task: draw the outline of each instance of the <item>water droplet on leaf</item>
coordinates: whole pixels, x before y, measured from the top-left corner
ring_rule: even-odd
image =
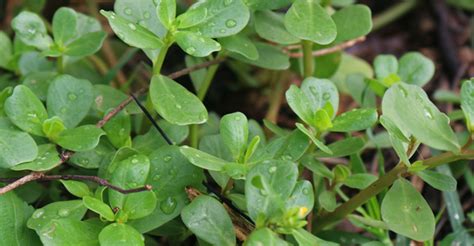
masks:
[[[165,214],[170,214],[174,212],[177,206],[177,203],[175,199],[171,197],[168,197],[168,198],[164,200],[160,203],[160,207],[161,211]]]

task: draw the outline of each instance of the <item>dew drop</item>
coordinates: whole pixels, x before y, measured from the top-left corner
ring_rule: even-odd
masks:
[[[65,107],[61,107],[60,110],[60,112],[64,114],[65,113],[67,112],[67,108]]]
[[[218,32],[222,33],[226,33],[226,30],[224,29],[220,29],[220,31]]]
[[[77,99],[77,95],[71,92],[71,93],[68,94],[68,99],[72,101],[76,100]]]
[[[232,4],[233,0],[224,0],[224,6],[230,6],[228,5]]]
[[[405,88],[404,88],[400,86],[401,87],[399,87],[401,92],[402,92],[403,97],[407,97],[408,95],[408,93]]]
[[[433,116],[431,112],[428,108],[425,108],[424,111],[425,116],[429,119],[433,119]]]
[[[214,27],[216,24],[213,22],[209,22],[208,25],[210,27]]]
[[[302,191],[304,195],[308,195],[309,194],[309,190],[306,188],[305,187]]]
[[[228,19],[230,20],[227,20],[225,24],[226,24],[226,27],[231,28],[235,27],[237,23],[236,22],[236,21],[232,19]]]
[[[151,15],[150,12],[146,11],[145,11],[143,15],[144,19],[150,19]]]
[[[268,192],[266,190],[262,189],[261,188],[260,193],[262,196],[267,196],[268,194]]]
[[[169,156],[166,156],[162,159],[166,162],[169,162],[172,158],[172,157],[168,155]]]
[[[155,181],[157,181],[162,177],[158,174],[154,176],[153,179]]]
[[[186,49],[186,53],[191,54],[189,55],[193,55],[196,51],[197,50],[193,47],[189,47]]]
[[[138,159],[133,158],[131,161],[134,165],[135,164],[139,162]]]
[[[131,15],[132,13],[132,9],[127,7],[127,8],[124,9],[124,13],[127,15]]]
[[[176,104],[176,108],[181,109],[183,107],[179,104]]]
[[[62,208],[64,209],[59,209],[58,214],[60,217],[65,217],[69,216],[70,212],[68,209],[66,209]]]
[[[169,170],[169,175],[171,176],[175,176],[176,174],[176,170],[173,168]]]
[[[135,31],[137,28],[135,24],[131,23],[128,24],[128,25],[131,30]]]
[[[325,100],[329,100],[330,98],[330,94],[328,92],[324,92],[323,95],[323,99]]]
[[[170,214],[174,212],[177,206],[177,203],[175,199],[171,197],[168,197],[168,198],[164,200],[160,203],[160,207],[161,211],[165,214]]]
[[[273,173],[276,172],[277,168],[276,166],[273,166],[269,168],[269,173]]]
[[[144,20],[140,20],[138,23],[140,26],[145,27],[146,27],[146,22]]]
[[[34,219],[38,219],[43,215],[45,211],[43,209],[39,209],[35,211],[32,216]]]

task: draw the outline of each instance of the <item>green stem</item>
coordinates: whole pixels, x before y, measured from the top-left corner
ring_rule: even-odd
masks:
[[[323,215],[315,220],[319,222],[317,223],[316,230],[321,230],[330,225],[344,218],[366,202],[371,198],[390,186],[397,179],[402,176],[407,176],[411,174],[407,172],[407,168],[404,163],[399,163],[398,165],[365,189],[361,191],[349,200],[340,206],[335,211]],[[428,168],[433,168],[438,166],[444,164],[463,159],[474,159],[474,150],[467,150],[458,154],[447,152],[431,158],[424,160],[423,163]]]
[[[402,16],[407,13],[416,6],[417,2],[417,0],[406,0],[408,1],[403,1],[395,5],[389,9],[378,15],[374,17],[373,22],[373,26],[372,31],[375,31],[388,24],[394,21]]]
[[[160,51],[156,59],[153,64],[153,75],[159,75],[161,72],[162,67],[168,50],[170,46],[171,45],[165,44],[160,50]]]
[[[57,59],[57,72],[60,74],[64,73],[64,60],[63,56],[59,56]]]
[[[307,40],[303,40],[302,42],[303,52],[303,66],[304,70],[303,75],[304,78],[310,77],[313,75],[314,65],[314,60],[312,54],[312,50],[313,44],[312,42]]]

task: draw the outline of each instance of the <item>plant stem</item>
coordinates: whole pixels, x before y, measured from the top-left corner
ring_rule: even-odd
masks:
[[[64,72],[64,61],[63,56],[59,56],[57,59],[57,71],[60,75],[61,74]]]
[[[310,77],[313,75],[314,65],[314,60],[312,54],[312,50],[313,44],[312,42],[307,40],[303,40],[302,42],[303,52],[303,64],[304,68],[303,77],[306,78]]]
[[[321,230],[330,225],[342,219],[365,203],[371,198],[390,186],[397,179],[402,176],[407,176],[411,174],[407,172],[406,164],[400,163],[395,167],[368,187],[357,194],[348,201],[340,206],[335,211],[323,215],[315,220],[319,222],[317,223],[316,230]],[[433,168],[440,165],[463,159],[474,159],[474,150],[467,150],[458,154],[447,152],[431,158],[424,160],[423,163],[428,168]]]
[[[417,2],[417,0],[406,0],[408,1],[403,1],[395,5],[389,9],[378,15],[373,18],[373,26],[372,31],[375,31],[388,24],[394,21],[408,12],[416,6]]]
[[[153,75],[159,75],[161,72],[162,67],[168,50],[170,46],[169,44],[165,43],[163,47],[161,48],[159,53],[156,59],[153,64]]]

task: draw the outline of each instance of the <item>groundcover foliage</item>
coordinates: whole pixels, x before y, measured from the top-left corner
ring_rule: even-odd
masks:
[[[392,239],[424,241],[428,245],[433,245],[437,218],[422,194],[406,178],[414,174],[442,193],[451,204],[447,207],[455,230],[444,239],[443,243],[473,244],[473,240],[463,222],[465,217],[456,197],[456,181],[446,164],[474,158],[471,145],[474,128],[474,80],[463,81],[460,96],[460,110],[465,116],[449,117],[432,102],[422,88],[433,77],[434,63],[417,51],[398,57],[380,54],[370,66],[342,51],[345,45],[368,34],[372,27],[371,10],[366,6],[343,1],[289,0],[201,0],[187,8],[173,0],[115,0],[114,10],[100,10],[114,34],[134,51],[142,50],[152,65],[145,67],[150,76],[145,86],[129,96],[129,85],[109,86],[132,54],[125,53],[123,58],[107,72],[98,52],[107,41],[103,26],[97,19],[66,7],[58,8],[50,23],[27,5],[11,21],[12,33],[0,32],[0,66],[4,72],[0,81],[0,239],[2,245],[157,245],[160,240],[171,244],[228,245],[336,245],[340,244],[391,245]],[[203,102],[220,62],[225,61],[244,77],[253,66],[277,75],[283,70],[302,75],[301,83],[292,84],[284,94],[287,103],[299,120],[293,129],[284,129],[268,119],[261,124],[240,112],[219,116],[207,110]],[[366,150],[375,149],[380,160],[383,148],[393,148],[400,162],[385,172],[382,161],[378,175],[371,174],[364,165],[362,155]],[[186,55],[187,70],[169,76],[162,73],[169,49],[176,44]],[[363,236],[342,232],[334,226],[344,219],[368,233]],[[358,106],[346,112],[339,109],[341,95],[352,97]],[[433,157],[419,160],[413,157],[420,145],[432,148]],[[190,72],[193,87],[186,87],[175,79]],[[454,131],[449,124],[453,120],[465,120],[466,129]],[[327,159],[340,161],[337,166],[326,166]]]

